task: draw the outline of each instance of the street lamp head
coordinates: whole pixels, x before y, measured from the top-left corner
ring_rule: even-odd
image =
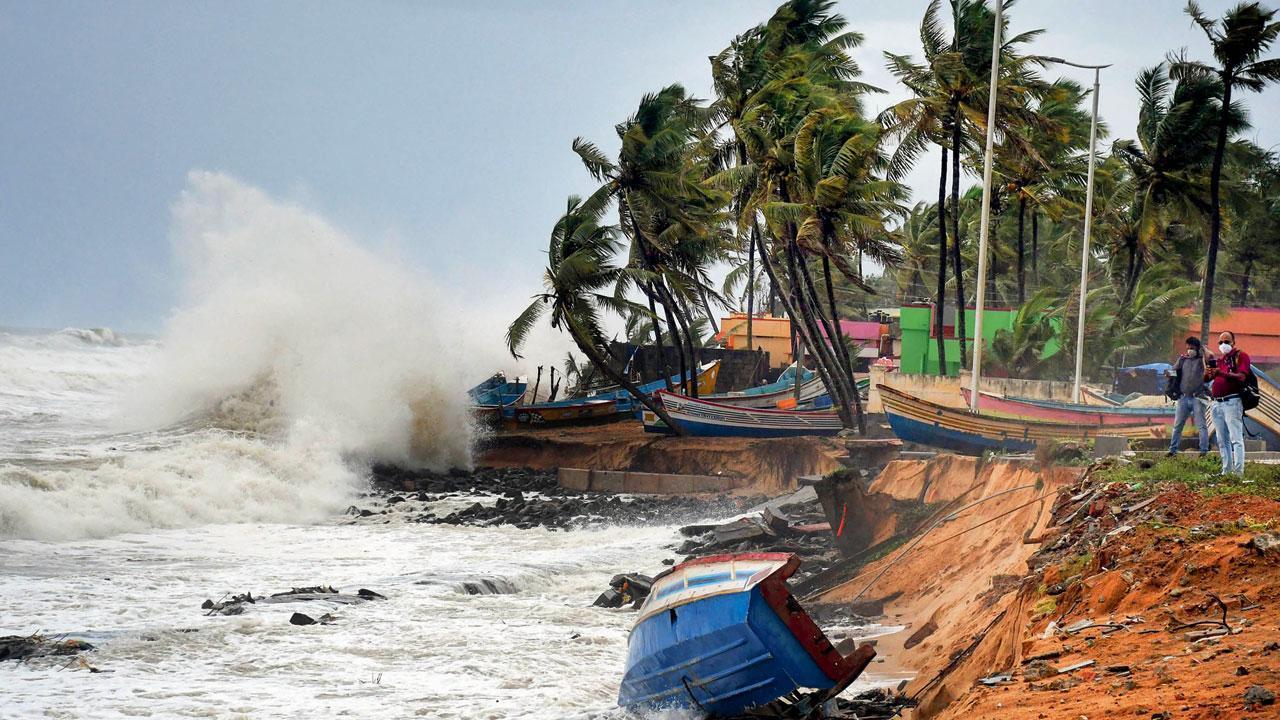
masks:
[[[1096,65],[1081,64],[1066,60],[1062,58],[1051,56],[1039,56],[1039,59],[1046,63],[1060,64],[1085,69],[1091,69],[1098,70],[1110,67],[1110,64]]]

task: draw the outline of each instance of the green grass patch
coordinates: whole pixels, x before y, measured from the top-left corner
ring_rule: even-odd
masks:
[[[1057,597],[1045,597],[1036,604],[1033,609],[1033,617],[1044,617],[1056,611],[1057,607]]]
[[[1201,457],[1184,454],[1172,458],[1138,459],[1126,464],[1117,464],[1097,470],[1094,476],[1106,482],[1124,482],[1137,491],[1157,492],[1161,485],[1176,483],[1184,485],[1191,490],[1207,496],[1231,494],[1246,494],[1280,500],[1280,464],[1246,463],[1244,477],[1218,475],[1221,465],[1217,456]]]

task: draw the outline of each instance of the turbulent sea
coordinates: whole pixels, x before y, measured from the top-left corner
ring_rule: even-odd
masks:
[[[472,434],[463,390],[501,354],[468,337],[465,308],[452,308],[392,261],[364,249],[321,218],[221,174],[193,173],[174,211],[174,252],[182,275],[180,302],[157,337],[119,335],[107,329],[0,330],[0,634],[84,640],[97,648],[79,657],[0,662],[0,718],[611,717],[634,613],[590,607],[615,572],[657,571],[676,537],[675,527],[622,527],[568,532],[412,524],[346,524],[345,510],[366,490],[369,463],[379,459],[440,469],[469,466]],[[266,594],[310,585],[373,589],[389,599],[346,606],[254,605],[238,616],[206,616],[200,604],[228,593]],[[337,614],[336,624],[299,627],[287,622],[292,611]],[[485,578],[502,580],[506,594],[467,595],[462,583]]]

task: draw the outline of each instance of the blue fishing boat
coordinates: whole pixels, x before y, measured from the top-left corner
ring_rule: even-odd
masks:
[[[776,438],[809,435],[835,435],[844,428],[837,413],[820,410],[777,410],[741,407],[676,395],[662,391],[658,396],[667,414],[689,436]],[[671,432],[654,412],[644,410],[643,419],[646,432],[665,433]]]
[[[505,374],[499,372],[469,390],[468,394],[472,402],[472,413],[479,421],[494,422],[500,418],[504,409],[514,407],[526,392],[527,382],[520,380],[513,382],[507,380]]]
[[[800,566],[796,556],[784,553],[741,553],[701,558],[682,563],[656,578],[629,637],[626,670],[619,690],[618,705],[633,711],[692,710],[715,716],[733,716],[768,703],[802,689],[817,693],[808,701],[814,707],[845,689],[865,669],[875,655],[874,649],[865,644],[846,657],[839,653],[792,595],[785,582]]]
[[[628,390],[614,387],[590,393],[588,397],[592,399],[617,400],[617,412],[624,414],[636,412],[643,406]],[[697,378],[699,395],[711,395],[715,390],[721,365],[719,359],[703,364],[698,371]],[[652,395],[666,388],[666,382],[660,379],[636,386],[643,394]],[[688,378],[691,371],[686,371],[683,376],[678,374],[670,377],[671,384],[677,388],[684,384],[682,378]]]

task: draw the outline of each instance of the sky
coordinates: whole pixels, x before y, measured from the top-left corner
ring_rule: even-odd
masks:
[[[548,233],[570,194],[588,194],[595,186],[569,147],[577,135],[616,151],[615,124],[632,112],[643,94],[677,81],[702,98],[711,95],[708,59],[736,34],[770,17],[777,0],[578,0],[459,2],[30,2],[0,1],[0,138],[0,326],[46,328],[105,326],[121,331],[158,332],[174,310],[181,282],[171,245],[172,211],[194,169],[221,172],[323,216],[372,251],[388,253],[446,291],[517,312],[539,286]],[[1046,29],[1033,51],[1086,63],[1113,63],[1102,75],[1101,115],[1115,137],[1132,137],[1137,115],[1136,73],[1182,46],[1207,59],[1206,43],[1174,0],[1021,0],[1010,11],[1013,30]],[[883,52],[916,53],[924,0],[842,0],[836,7],[867,39],[854,54],[868,82],[889,91],[867,102],[874,111],[905,97],[884,67]],[[1247,97],[1256,126],[1248,135],[1267,148],[1280,141],[1272,118],[1280,111],[1280,88]],[[935,161],[925,157],[908,180],[922,200],[936,187]],[[1201,2],[1210,15],[1220,14],[1230,2]],[[1088,83],[1089,73],[1067,68],[1062,74]]]

